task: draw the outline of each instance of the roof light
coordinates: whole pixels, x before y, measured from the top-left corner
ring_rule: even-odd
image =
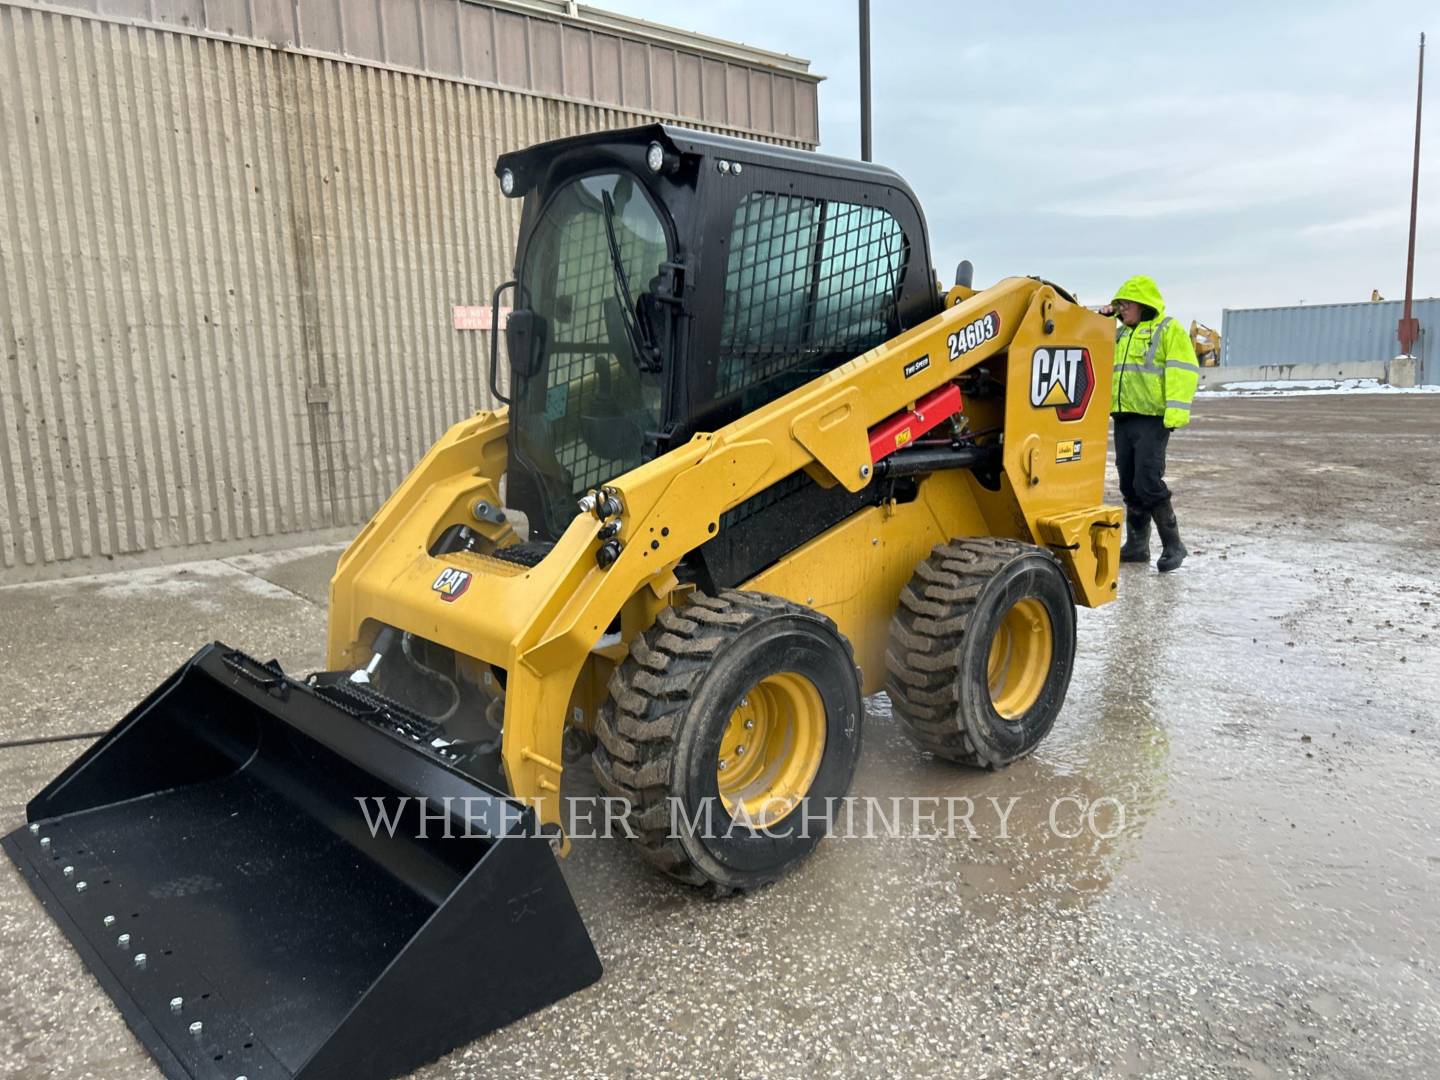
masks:
[[[646,163],[651,172],[660,174],[665,164],[665,154],[663,146],[658,142],[650,142],[646,152]]]
[[[515,189],[515,176],[513,170],[509,168],[506,168],[501,171],[500,178],[500,184],[502,192],[506,197],[513,197]]]

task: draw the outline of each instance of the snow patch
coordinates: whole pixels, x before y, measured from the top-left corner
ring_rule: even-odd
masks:
[[[241,589],[248,593],[262,598],[291,600],[295,599],[297,594],[262,577],[246,574],[237,583]]]
[[[1196,398],[1241,397],[1309,396],[1345,394],[1440,394],[1440,386],[1432,385],[1404,388],[1392,386],[1375,379],[1301,379],[1297,380],[1244,381],[1226,383],[1220,388],[1198,390]]]
[[[233,581],[241,576],[240,572],[219,562],[208,561],[182,564],[177,566],[144,568],[96,576],[97,595],[107,598],[124,599],[144,597],[193,598],[211,591],[218,580]]]
[[[234,556],[222,560],[229,565],[251,573],[258,573],[311,556],[341,552],[348,546],[345,542],[313,545]]]
[[[185,601],[202,611],[218,611],[223,607],[221,589],[235,589],[262,598],[291,600],[302,599],[297,594],[227,560],[216,559],[113,571],[96,574],[6,585],[5,590],[43,590],[57,587],[92,586],[97,597],[119,600],[154,598]],[[295,558],[293,549],[286,555]],[[289,559],[275,559],[277,564]]]

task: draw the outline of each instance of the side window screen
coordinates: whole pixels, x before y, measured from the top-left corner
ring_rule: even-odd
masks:
[[[534,229],[521,275],[531,305],[546,327],[543,375],[518,386],[513,411],[519,422],[515,445],[543,484],[548,529],[557,536],[574,516],[574,499],[584,491],[640,465],[646,432],[659,429],[662,405],[660,374],[639,369],[625,327],[621,305],[632,301],[622,295],[618,261],[633,293],[647,290],[669,253],[667,234],[656,206],[627,173],[611,172],[577,178],[555,192]],[[608,239],[613,229],[616,251],[613,260]]]
[[[750,407],[767,401],[894,336],[898,332],[897,299],[909,252],[903,232],[890,213],[875,207],[770,193],[753,193],[737,207],[730,238],[717,377],[718,395],[752,390]]]

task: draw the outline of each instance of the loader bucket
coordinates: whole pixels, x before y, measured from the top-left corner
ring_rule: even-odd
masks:
[[[535,832],[533,812],[312,688],[217,643],[204,648],[41,792],[27,807],[28,824],[3,839],[4,848],[167,1077],[380,1079],[395,1076],[592,983],[601,967],[546,839]],[[378,807],[391,815],[374,830]]]

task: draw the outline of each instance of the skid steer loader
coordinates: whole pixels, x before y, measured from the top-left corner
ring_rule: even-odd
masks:
[[[594,775],[645,858],[670,876],[720,895],[770,883],[817,844],[857,765],[864,695],[886,689],[897,721],[923,752],[969,766],[999,768],[1029,753],[1053,725],[1072,676],[1077,604],[1100,605],[1115,596],[1120,510],[1103,505],[1112,324],[1036,277],[939,289],[920,207],[902,179],[882,168],[662,125],[566,138],[500,157],[495,169],[504,195],[524,199],[520,233],[505,333],[508,364],[492,351],[490,380],[504,407],[465,418],[443,436],[343,553],[331,585],[327,670],[300,679],[218,643],[206,646],[39,794],[4,847],[167,1076],[380,1078],[402,1072],[595,981],[601,967],[554,860],[568,845],[561,777],[591,749]]]

